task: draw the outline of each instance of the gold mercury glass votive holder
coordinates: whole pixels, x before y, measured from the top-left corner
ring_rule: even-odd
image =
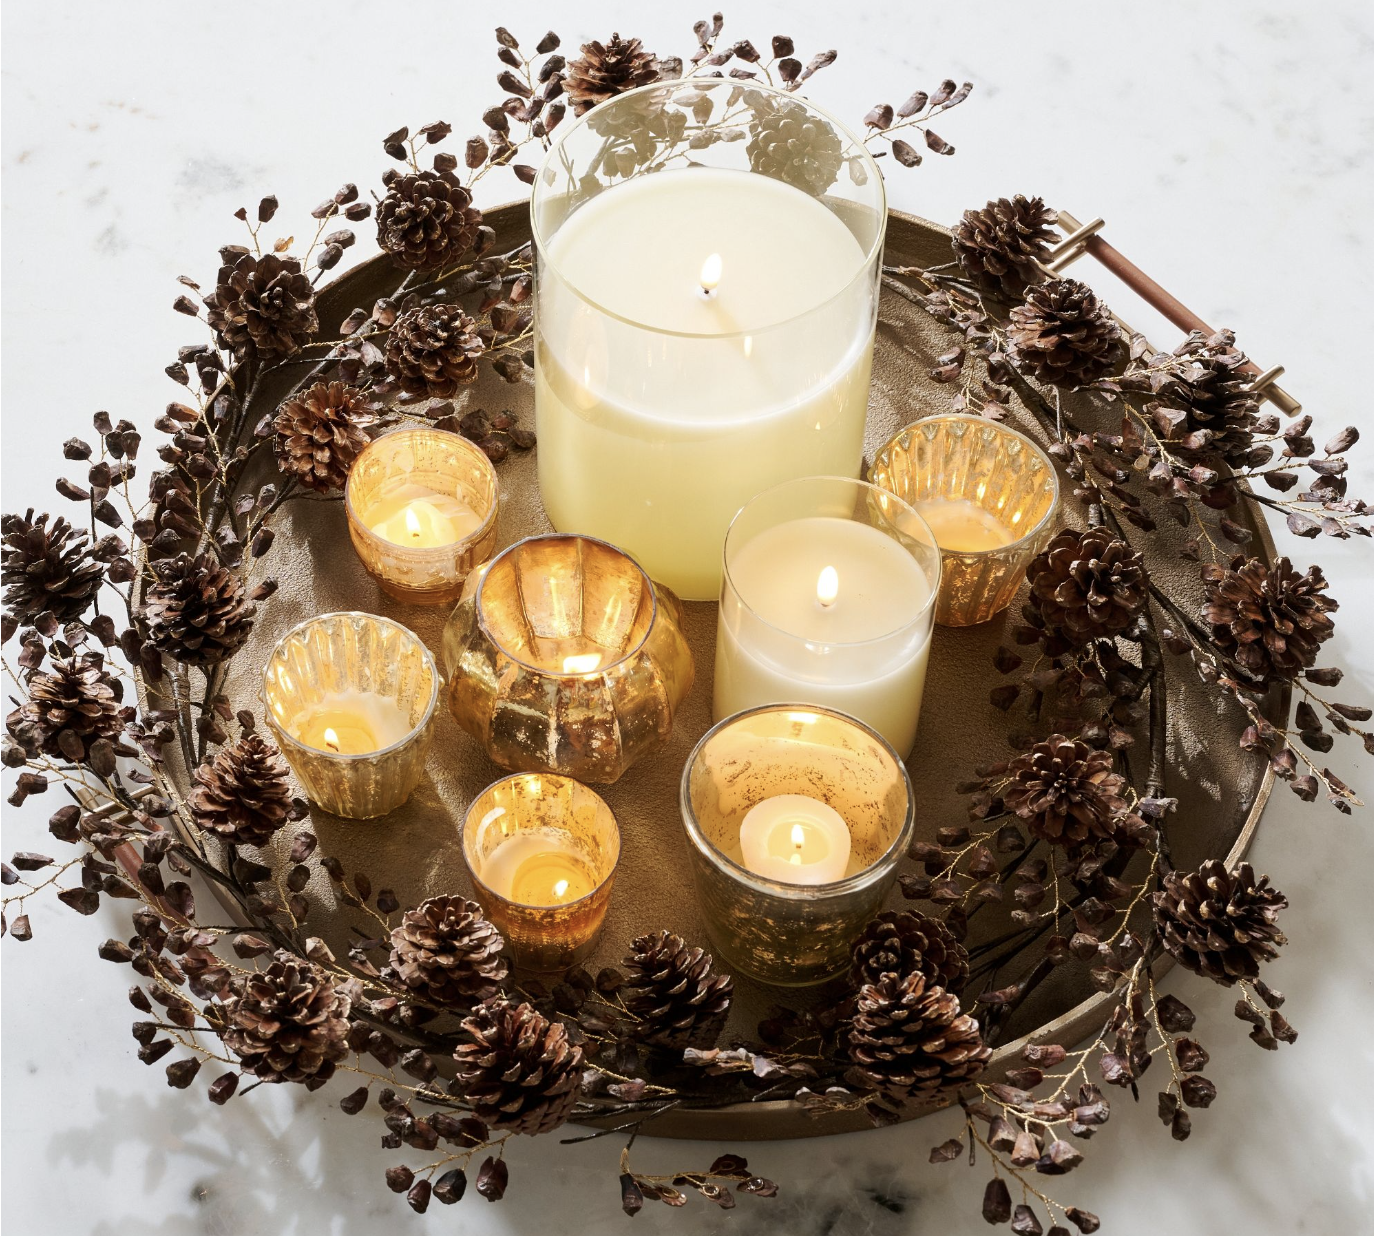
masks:
[[[737,970],[774,986],[808,986],[831,980],[849,967],[851,944],[884,903],[914,830],[913,792],[907,770],[891,746],[871,728],[842,713],[800,704],[778,704],[742,712],[717,724],[698,743],[683,771],[680,800],[699,905],[714,949]],[[833,808],[847,824],[852,840],[848,873],[837,882],[811,885],[780,882],[744,867],[739,828],[748,811],[763,800],[786,794],[807,795]]]
[[[516,966],[544,973],[565,971],[590,954],[605,917],[620,851],[620,833],[613,811],[597,793],[569,777],[540,773],[516,773],[492,784],[473,801],[467,811],[462,830],[463,853],[473,881],[476,896],[487,918],[501,931]],[[525,904],[490,888],[483,878],[495,853],[513,840],[528,845],[536,857],[541,846],[579,865],[589,892],[561,904]]]
[[[266,719],[283,753],[311,800],[327,811],[346,818],[368,819],[387,815],[405,802],[423,774],[441,681],[433,656],[417,636],[394,621],[361,612],[339,612],[312,618],[294,627],[276,645],[264,669],[263,690]],[[378,744],[375,750],[349,749],[371,745],[369,737]],[[330,735],[343,750],[330,749]]]
[[[1059,481],[1052,461],[1034,441],[1009,426],[977,415],[953,414],[928,417],[903,428],[876,453],[869,480],[903,499],[934,524],[930,503],[963,504],[968,518],[987,522],[988,516],[1007,539],[1004,544],[984,549],[941,549],[942,569],[935,619],[942,626],[966,626],[987,621],[1011,604],[1031,559],[1044,547],[1054,529],[1059,505]]]
[[[553,772],[595,783],[615,782],[635,761],[666,744],[676,711],[694,682],[693,659],[682,628],[682,605],[671,591],[652,582],[629,554],[590,537],[553,534],[528,538],[509,547],[470,578],[444,632],[442,649],[450,708],[459,725],[478,740],[492,762],[507,770]]]
[[[426,426],[391,431],[370,443],[356,459],[349,472],[345,495],[348,525],[353,545],[365,568],[387,594],[403,602],[421,605],[449,604],[458,597],[471,570],[489,558],[496,547],[499,488],[494,466],[483,451],[460,435]],[[372,530],[366,517],[399,486],[418,487],[460,500],[480,518],[477,528],[451,543],[418,547],[398,544]]]

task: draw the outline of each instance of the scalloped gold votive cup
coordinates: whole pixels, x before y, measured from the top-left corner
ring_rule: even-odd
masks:
[[[366,447],[351,467],[345,492],[348,525],[352,542],[365,568],[387,594],[403,602],[421,605],[449,604],[458,597],[471,570],[489,558],[496,547],[499,488],[494,467],[484,452],[460,435],[428,427],[401,429],[381,436]],[[411,482],[460,499],[481,516],[483,522],[471,534],[452,543],[435,547],[413,548],[397,544],[374,532],[364,521],[369,510],[385,497],[390,487]]]
[[[901,758],[877,732],[843,713],[801,704],[777,704],[746,711],[723,720],[702,737],[683,770],[680,801],[699,904],[715,950],[737,970],[774,986],[809,986],[830,980],[847,969],[851,944],[884,903],[915,828],[912,785]],[[739,828],[747,812],[762,800],[785,794],[804,794],[826,803],[843,817],[852,837],[849,873],[839,881],[817,885],[790,884],[756,874],[743,865]]]
[[[287,633],[272,652],[264,671],[263,696],[267,720],[281,750],[312,800],[326,811],[346,818],[369,819],[387,815],[405,802],[423,775],[431,734],[431,722],[439,695],[440,677],[432,655],[418,637],[400,624],[364,612],[339,612],[308,619]],[[300,740],[306,724],[341,698],[347,707],[374,705],[383,714],[399,711],[400,736],[375,751],[352,754],[318,748]]]
[[[589,537],[552,534],[516,542],[470,578],[444,632],[442,651],[450,709],[460,725],[480,742],[492,762],[508,770],[553,772],[595,783],[613,783],[637,760],[667,743],[677,709],[691,688],[695,668],[683,630],[681,604],[671,590],[653,583],[634,560],[616,547]]]
[[[516,966],[540,972],[560,972],[569,968],[590,954],[605,917],[620,851],[619,829],[613,811],[597,793],[569,777],[541,773],[517,773],[491,784],[469,806],[462,829],[463,853],[473,880],[476,897],[489,920],[501,931]],[[547,837],[552,848],[575,851],[594,886],[588,894],[566,904],[538,906],[522,904],[494,891],[483,882],[482,872],[498,847],[519,833]]]
[[[1011,603],[1022,581],[1026,566],[1047,542],[1055,527],[1059,503],[1058,475],[1050,459],[1033,440],[1006,425],[977,415],[953,414],[928,417],[904,428],[878,451],[868,479],[922,511],[922,504],[942,500],[966,501],[988,513],[1007,534],[1006,545],[979,551],[941,550],[941,577],[935,619],[944,626],[965,626],[988,621]]]

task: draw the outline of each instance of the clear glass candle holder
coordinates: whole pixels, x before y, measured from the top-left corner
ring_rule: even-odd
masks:
[[[693,658],[682,628],[682,606],[670,590],[653,583],[634,560],[617,548],[592,538],[551,534],[518,541],[471,577],[443,635],[443,655],[451,713],[497,765],[510,770],[547,771],[598,783],[614,782],[638,759],[662,747],[670,735],[675,713],[694,682]]]
[[[1058,472],[1045,452],[1030,438],[1003,423],[967,413],[928,417],[904,428],[878,451],[869,479],[922,511],[930,512],[932,504],[942,504],[955,521],[966,521],[975,532],[992,529],[990,548],[941,548],[942,572],[935,621],[946,626],[963,626],[986,622],[1009,605],[1021,585],[1027,564],[1046,544],[1055,529],[1059,505]]]
[[[433,657],[418,637],[397,622],[362,612],[340,612],[309,619],[290,630],[275,647],[264,670],[263,697],[266,718],[279,746],[311,800],[327,811],[346,818],[365,819],[387,815],[405,802],[423,775],[441,679]]]
[[[928,527],[908,504],[878,486],[842,477],[809,477],[774,487],[749,502],[732,521],[726,538],[716,648],[713,707],[715,720],[767,703],[799,701],[844,711],[875,729],[905,758],[913,747],[918,725],[940,578],[940,555]]]
[[[604,921],[620,851],[620,834],[613,811],[598,794],[571,778],[549,774],[517,773],[491,784],[469,806],[462,829],[463,853],[473,881],[475,894],[488,919],[502,932],[515,965],[536,972],[562,972],[588,956]],[[571,864],[570,878],[585,894],[552,904],[530,904],[514,898],[510,886],[499,892],[488,883],[494,864],[501,866],[501,850],[519,845],[524,861],[538,869],[544,855],[552,855],[554,863]]]
[[[496,547],[499,488],[494,467],[484,452],[461,435],[428,427],[398,429],[376,439],[365,448],[350,469],[345,494],[348,525],[353,545],[367,571],[387,594],[403,602],[421,605],[440,605],[456,600],[470,571],[490,557]],[[456,499],[474,512],[478,523],[451,541],[435,544],[429,528],[414,524],[417,545],[403,544],[375,532],[368,519],[403,487]],[[404,519],[403,511],[392,519]]]
[[[715,600],[720,586],[720,547],[731,517],[753,495],[781,481],[822,472],[860,475],[886,215],[883,178],[862,142],[826,113],[799,96],[751,82],[700,78],[628,90],[558,127],[533,187],[535,397],[540,493],[554,528],[596,536],[621,546],[685,600]]]
[[[700,740],[683,771],[680,799],[699,905],[715,950],[736,969],[764,983],[780,986],[810,986],[834,978],[848,967],[850,945],[883,904],[914,830],[913,790],[905,766],[891,746],[872,729],[841,713],[799,704],[779,704],[753,710],[721,721]],[[840,814],[851,834],[848,874],[835,882],[810,885],[787,883],[758,874],[744,866],[739,828],[749,810],[764,800],[789,793],[816,798]]]

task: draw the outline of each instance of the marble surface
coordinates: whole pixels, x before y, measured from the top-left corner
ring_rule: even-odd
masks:
[[[941,221],[1002,192],[1038,192],[1082,217],[1106,216],[1111,239],[1212,322],[1234,327],[1252,356],[1289,367],[1285,383],[1328,428],[1369,421],[1343,338],[1369,326],[1373,15],[1360,3],[949,4],[938,8],[879,0],[857,7],[754,2],[732,11],[726,33],[764,43],[773,31],[791,32],[803,52],[835,45],[841,57],[816,83],[814,96],[853,121],[881,96],[894,101],[947,75],[977,82],[975,96],[941,128],[959,155],[889,179],[894,205]],[[96,407],[148,419],[173,393],[159,371],[187,330],[169,308],[178,274],[212,278],[217,245],[240,238],[231,211],[275,191],[285,226],[347,179],[369,186],[386,164],[377,139],[393,127],[445,118],[464,134],[495,95],[489,19],[453,3],[192,6],[143,0],[103,6],[59,0],[8,8],[4,32],[4,510],[53,504],[50,478],[62,439],[85,430]],[[200,1088],[174,1093],[134,1060],[125,972],[96,960],[95,942],[124,930],[112,909],[87,922],[51,902],[33,905],[34,943],[3,943],[3,1217],[18,1232],[88,1236],[357,1236],[383,1230],[482,1233],[621,1230],[613,1138],[569,1149],[528,1141],[510,1148],[511,1195],[495,1207],[476,1197],[418,1218],[382,1187],[377,1121],[341,1115],[334,1090],[265,1089],[213,1111]],[[1366,1231],[1374,1198],[1374,1062],[1367,1031],[1374,1004],[1367,883],[1374,854],[1370,817],[1304,807],[1281,789],[1266,816],[1253,856],[1299,904],[1284,920],[1292,942],[1270,975],[1302,1035],[1295,1046],[1262,1057],[1230,1017],[1230,996],[1190,979],[1168,980],[1206,1018],[1220,1100],[1183,1147],[1170,1141],[1151,1108],[1113,1092],[1113,1125],[1060,1192],[1102,1215],[1111,1233]],[[647,1207],[634,1230],[786,1232],[798,1236],[980,1231],[981,1171],[926,1165],[927,1148],[951,1132],[936,1120],[828,1141],[742,1146],[756,1170],[781,1182],[782,1196],[725,1214],[694,1197],[685,1213]],[[583,2],[567,15],[554,3],[526,4],[507,24],[531,41],[555,23],[569,43],[631,29],[662,53],[689,50],[691,8]],[[1364,543],[1311,545],[1278,537],[1300,564],[1319,556],[1344,604],[1329,658],[1348,667],[1348,698],[1374,696],[1374,653],[1359,627],[1374,598]],[[45,847],[46,801],[4,813],[5,850]],[[641,1169],[667,1171],[709,1160],[712,1148],[641,1140],[635,1154]],[[1177,337],[1094,274],[1109,302],[1166,343]],[[1344,746],[1339,767],[1373,793],[1372,761]],[[1357,491],[1374,490],[1374,447],[1356,454]],[[513,186],[492,185],[486,203],[516,195]]]

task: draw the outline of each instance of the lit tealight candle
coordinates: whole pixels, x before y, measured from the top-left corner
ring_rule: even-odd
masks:
[[[493,850],[481,867],[480,878],[491,891],[521,905],[532,906],[558,906],[577,901],[591,892],[598,882],[579,849],[568,839],[555,833],[521,832],[509,837]]]
[[[438,491],[417,483],[403,481],[387,487],[375,503],[361,513],[362,522],[373,532],[393,544],[413,548],[435,548],[456,543],[468,537],[480,527],[483,520],[473,508],[456,496]]]
[[[318,704],[298,718],[283,718],[283,722],[300,742],[318,750],[347,755],[360,755],[380,751],[404,739],[413,727],[395,702],[374,694],[360,691],[345,691],[325,694]]]
[[[851,834],[842,816],[826,803],[806,795],[784,794],[766,799],[755,805],[745,816],[740,826],[740,844],[745,866],[757,874],[783,882],[797,884],[827,884],[844,878],[850,858]]]
[[[1005,547],[1018,535],[1008,528],[992,513],[968,498],[943,498],[916,502],[912,504],[929,526],[936,542],[942,551],[957,553],[978,553]]]

